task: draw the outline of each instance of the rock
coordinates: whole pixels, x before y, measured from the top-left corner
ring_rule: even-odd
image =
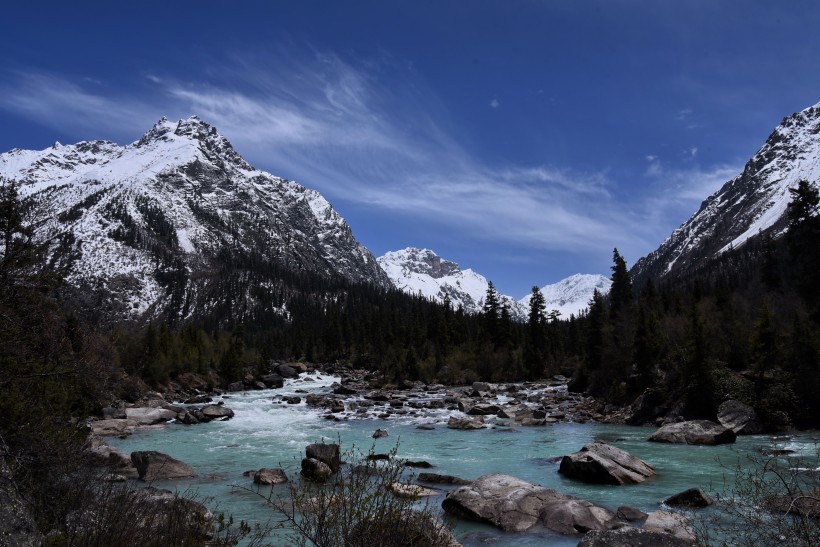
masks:
[[[193,397],[189,398],[184,401],[185,404],[201,404],[208,403],[212,402],[213,398],[206,394],[201,394]]]
[[[298,372],[292,367],[288,365],[282,364],[277,367],[277,371],[280,376],[284,378],[292,378],[297,376]]]
[[[565,534],[572,534],[594,529],[606,529],[606,524],[615,516],[609,511],[580,499],[565,495],[553,490],[538,486],[508,475],[490,474],[481,477],[468,485],[462,486],[450,492],[442,503],[442,507],[448,512],[458,516],[489,523],[505,531],[525,531],[540,523],[552,530]]]
[[[441,493],[439,491],[413,484],[394,482],[387,486],[389,490],[399,497],[414,498],[435,496]]]
[[[702,508],[713,504],[713,500],[698,488],[691,488],[673,495],[661,502],[669,506],[695,507]]]
[[[643,530],[665,533],[690,542],[694,542],[695,538],[694,531],[690,525],[688,520],[682,515],[666,511],[659,510],[649,514],[646,521],[643,526]]]
[[[642,520],[646,519],[649,515],[637,509],[627,506],[619,506],[616,511],[616,516],[619,518],[630,522]]]
[[[447,427],[451,429],[472,430],[483,429],[484,427],[483,417],[475,418],[477,419],[458,418],[451,416],[448,421]]]
[[[340,446],[337,444],[332,444],[317,443],[306,446],[306,457],[310,459],[314,459],[326,464],[334,473],[338,471],[341,465],[341,457]]]
[[[372,438],[376,439],[386,437],[388,436],[388,431],[380,428],[373,433]]]
[[[308,479],[318,482],[324,482],[333,474],[333,470],[328,465],[323,462],[313,458],[304,458],[301,463],[301,474]]]
[[[113,419],[109,420],[98,420],[91,423],[92,434],[96,436],[106,436],[110,435],[123,436],[130,435],[139,424],[137,421],[128,419]]]
[[[416,429],[420,430],[431,431],[436,429],[433,425],[425,424],[421,424],[416,427]]]
[[[184,411],[178,414],[177,413],[176,421],[183,424],[188,425],[194,425],[200,423],[200,420],[194,414],[189,411]]]
[[[229,384],[227,388],[227,391],[232,392],[236,392],[243,391],[245,388],[243,382],[235,382],[230,384]]]
[[[95,464],[107,467],[114,473],[118,475],[122,475],[128,478],[134,479],[138,478],[138,473],[129,456],[118,449],[107,444],[104,440],[92,436],[90,445],[86,450],[92,457]]]
[[[496,415],[500,411],[500,407],[496,405],[492,404],[477,404],[470,408],[466,413],[467,415],[476,416],[487,416]]]
[[[736,435],[748,435],[761,433],[764,429],[762,424],[759,420],[754,409],[750,406],[742,403],[736,400],[728,400],[719,405],[717,417],[720,424],[733,430]]]
[[[262,376],[260,379],[263,384],[268,388],[272,389],[277,388],[282,388],[284,385],[284,381],[283,377],[276,373],[272,373]]]
[[[137,470],[139,479],[148,482],[181,478],[195,477],[196,473],[190,466],[165,454],[155,451],[137,451],[131,453],[131,460]]]
[[[686,444],[713,445],[736,442],[736,435],[732,430],[714,422],[706,420],[695,420],[668,424],[663,426],[649,437],[648,441]]]
[[[354,389],[341,385],[332,390],[334,394],[343,395],[354,395],[358,393],[358,391]]]
[[[322,395],[316,394],[309,394],[305,397],[305,401],[308,406],[320,406],[326,403],[326,397]]]
[[[642,394],[638,396],[628,409],[625,423],[629,425],[640,425],[652,422],[668,410],[668,405],[666,405],[660,393],[653,388],[647,388]]]
[[[187,529],[183,537],[189,537],[208,540],[213,538],[213,515],[204,504],[183,497],[170,491],[149,486],[150,487],[135,489],[127,494],[129,499],[125,502],[126,506],[133,506],[135,515],[141,515],[144,520],[139,526],[143,528],[154,528],[157,534],[165,532],[172,526],[176,530]]]
[[[432,464],[426,461],[407,461],[403,463],[407,467],[428,469],[434,467]]]
[[[584,446],[580,451],[562,458],[558,472],[568,477],[589,483],[606,484],[629,484],[640,483],[656,475],[654,468],[646,462],[621,449],[602,442],[595,442]]]
[[[274,485],[284,483],[288,481],[288,479],[283,469],[279,468],[261,468],[253,474],[253,480],[254,484],[265,485]]]
[[[285,402],[290,405],[299,404],[301,403],[301,397],[297,396],[288,396],[284,398]]]
[[[234,412],[230,409],[224,406],[218,405],[206,405],[199,410],[210,420],[221,419],[222,421],[230,419],[234,416]]]
[[[452,475],[444,475],[433,473],[420,473],[417,477],[417,481],[438,484],[466,485],[472,482]]]
[[[121,408],[111,407],[107,407],[102,409],[102,413],[103,419],[109,420],[112,419],[126,419],[127,415],[125,409]]]
[[[680,538],[664,532],[652,531],[625,526],[619,529],[611,530],[595,530],[587,532],[579,543],[577,547],[688,547],[693,545],[693,541]]]
[[[125,409],[127,418],[136,422],[141,425],[153,425],[166,422],[176,418],[178,412],[162,408],[140,407],[142,408],[129,408]]]
[[[489,392],[491,388],[489,384],[485,382],[474,382],[472,385],[472,391],[475,392]]]

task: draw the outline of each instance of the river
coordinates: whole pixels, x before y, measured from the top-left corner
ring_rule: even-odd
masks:
[[[276,514],[260,497],[249,491],[253,481],[242,472],[267,467],[283,467],[291,477],[298,473],[305,446],[315,442],[341,442],[343,451],[354,445],[365,452],[374,446],[376,452],[387,452],[398,443],[398,457],[410,460],[424,460],[434,465],[429,471],[472,479],[488,473],[504,473],[590,501],[613,510],[625,504],[648,513],[658,509],[660,500],[690,487],[723,489],[724,480],[740,457],[759,454],[763,446],[794,450],[794,455],[816,462],[817,432],[775,437],[768,435],[742,436],[733,444],[714,446],[672,445],[645,441],[655,428],[586,423],[562,423],[544,426],[507,428],[493,425],[478,431],[451,430],[446,427],[448,416],[462,413],[443,409],[381,419],[368,418],[337,421],[325,419],[326,411],[301,404],[291,405],[281,402],[281,396],[329,392],[335,377],[317,374],[313,377],[287,381],[285,388],[228,394],[223,402],[236,413],[229,421],[188,426],[173,423],[164,428],[141,430],[126,439],[109,438],[107,442],[127,453],[138,450],[157,450],[190,464],[199,475],[191,480],[162,482],[155,486],[184,491],[195,490],[199,496],[213,499],[210,506],[250,522],[266,522]],[[567,479],[557,473],[559,457],[576,451],[593,440],[606,440],[655,466],[658,477],[643,484],[619,486],[590,485]],[[453,533],[465,545],[482,545],[494,537],[493,545],[576,545],[579,537],[566,537],[547,531],[535,535],[505,533],[487,525],[458,521]],[[375,440],[371,436],[377,428],[387,429],[389,436]],[[434,430],[417,430],[419,424],[434,424]],[[431,502],[438,506],[446,491]]]

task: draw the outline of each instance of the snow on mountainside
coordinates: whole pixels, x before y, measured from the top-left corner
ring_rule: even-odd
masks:
[[[467,313],[481,312],[489,283],[486,278],[470,269],[461,270],[458,264],[444,259],[429,249],[408,248],[398,251],[389,252],[378,258],[378,262],[396,287],[408,293],[421,295],[440,302],[447,296],[455,309],[462,306]],[[610,281],[605,276],[577,274],[555,284],[545,286],[542,290],[546,298],[548,311],[557,310],[561,312],[561,317],[566,319],[586,308],[595,288],[604,293],[608,292]],[[509,306],[511,317],[524,322],[528,316],[530,294],[519,300],[509,296],[500,295],[501,300]]]
[[[547,311],[558,310],[562,319],[567,319],[572,315],[578,316],[580,312],[586,310],[596,288],[602,294],[608,294],[612,281],[607,277],[597,274],[575,274],[556,283],[542,287],[541,291],[545,298]],[[520,302],[528,310],[531,295],[527,295]]]
[[[632,270],[633,276],[662,276],[674,270],[695,266],[699,260],[707,259],[744,243],[750,238],[766,231],[779,235],[786,227],[785,211],[790,198],[789,189],[794,188],[801,179],[817,183],[820,177],[820,103],[786,118],[771,134],[763,146],[746,164],[743,171],[703,202],[698,212],[673,233],[658,249],[638,261]]]
[[[101,307],[117,318],[151,317],[173,305],[182,317],[222,305],[248,309],[266,287],[251,288],[251,284],[230,269],[239,264],[247,270],[270,262],[290,271],[308,271],[386,286],[391,284],[369,251],[356,240],[345,221],[318,192],[251,167],[216,129],[195,116],[175,123],[163,118],[135,143],[123,147],[107,141],[82,142],[72,145],[57,144],[43,151],[15,150],[0,155],[0,177],[17,181],[21,195],[31,199],[38,240],[48,241],[52,260],[64,268],[67,284],[91,306]],[[233,283],[235,302],[219,302],[218,286]]]

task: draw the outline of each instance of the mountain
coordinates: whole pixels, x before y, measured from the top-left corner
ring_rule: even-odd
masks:
[[[486,278],[470,269],[462,270],[457,263],[442,258],[431,250],[412,248],[389,252],[378,258],[378,262],[396,287],[411,294],[420,294],[441,303],[447,295],[454,308],[463,307],[467,313],[479,313],[482,309],[489,282]],[[577,274],[552,285],[546,285],[542,290],[546,298],[548,311],[559,310],[564,319],[586,308],[595,288],[604,293],[608,291],[610,282],[608,278],[598,275]],[[530,294],[519,300],[507,295],[499,295],[502,302],[508,305],[512,317],[525,322],[528,315]]]
[[[224,308],[232,318],[249,318],[261,311],[286,314],[289,289],[283,279],[300,272],[390,287],[390,282],[370,252],[356,240],[346,222],[318,192],[250,166],[215,128],[194,116],[176,123],[163,118],[137,141],[123,147],[107,141],[82,142],[35,151],[15,149],[0,155],[0,177],[17,182],[20,193],[30,204],[38,241],[46,243],[50,262],[64,272],[66,289],[79,307],[112,319],[154,318],[164,313],[184,318]]]
[[[575,274],[556,283],[547,285],[540,289],[545,298],[548,313],[556,309],[559,313],[561,318],[567,319],[572,315],[578,316],[581,312],[586,310],[596,288],[602,294],[608,294],[612,282],[608,277],[598,274]],[[530,294],[520,300],[521,305],[529,309]]]
[[[801,179],[816,183],[820,178],[820,103],[785,118],[774,130],[764,144],[746,164],[742,172],[727,182],[716,192],[705,200],[698,211],[669,237],[658,249],[636,262],[632,271],[633,278],[659,277],[693,268],[727,250],[741,246],[751,238],[766,232],[776,236],[782,233],[786,226],[786,209],[790,198],[789,189],[794,188]]]

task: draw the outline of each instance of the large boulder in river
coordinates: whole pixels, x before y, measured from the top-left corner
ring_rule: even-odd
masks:
[[[761,433],[764,429],[762,424],[758,418],[754,409],[750,406],[735,400],[728,400],[719,405],[717,417],[721,425],[731,429],[738,435],[748,435]]]
[[[341,465],[341,457],[340,446],[337,444],[332,444],[317,443],[306,446],[306,457],[310,459],[314,459],[326,464],[334,473],[338,471]]]
[[[736,438],[734,431],[719,424],[708,420],[695,420],[668,424],[663,426],[649,437],[648,441],[700,445],[714,445],[735,442]]]
[[[483,420],[483,416],[474,419],[466,418],[458,418],[452,415],[448,420],[447,427],[451,429],[472,430],[483,429],[485,425]]]
[[[301,464],[301,474],[306,478],[318,482],[323,482],[330,478],[334,471],[325,463],[313,458],[303,458]]]
[[[694,507],[699,508],[706,507],[714,503],[712,499],[701,490],[698,488],[690,488],[666,498],[663,503],[669,506],[688,507]]]
[[[230,408],[220,405],[213,404],[204,406],[200,409],[201,413],[210,420],[220,420],[224,421],[234,417],[234,412]]]
[[[280,468],[261,468],[253,474],[253,480],[254,484],[263,485],[275,485],[287,482],[288,480],[287,476],[284,470]]]
[[[512,476],[500,474],[490,474],[481,477],[470,484],[458,488],[450,492],[442,503],[442,507],[448,512],[458,516],[489,523],[505,531],[525,531],[540,523],[550,529],[565,534],[581,533],[593,529],[606,529],[608,522],[615,516],[609,511],[583,500],[562,494],[556,491],[532,484]]]
[[[139,479],[148,482],[181,478],[195,477],[196,473],[192,468],[183,462],[165,454],[155,451],[137,451],[131,453],[131,460],[138,472]]]
[[[568,477],[589,483],[618,485],[640,483],[656,475],[654,468],[646,462],[623,450],[603,442],[594,442],[583,447],[580,451],[562,458],[558,472]]]

